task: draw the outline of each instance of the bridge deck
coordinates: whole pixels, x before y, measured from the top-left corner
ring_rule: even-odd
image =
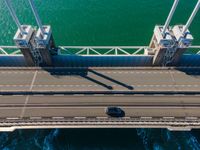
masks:
[[[0,71],[0,86],[1,90],[0,103],[0,130],[12,130],[16,128],[73,127],[149,127],[165,127],[200,128],[200,110],[199,112],[200,104],[200,77],[199,79],[200,70],[191,68],[183,69],[147,69],[125,68],[105,68],[97,69],[93,68],[65,69],[61,68],[53,69],[35,69],[13,68],[15,69],[2,68]],[[113,118],[109,118],[105,113],[105,108],[109,106],[120,106],[125,112],[126,116],[121,120],[117,120]],[[184,90],[186,92],[191,91],[195,93],[184,95]],[[84,92],[81,94],[76,93],[70,94],[68,93],[77,91]],[[131,94],[124,94],[119,92],[134,92]],[[112,92],[106,95],[98,92]],[[38,91],[42,92],[38,95],[33,93]],[[159,94],[159,91],[166,92],[165,94]],[[97,92],[97,93],[89,94],[86,92]],[[139,94],[133,94],[138,91],[142,92]],[[167,94],[167,92],[174,92],[174,94]],[[56,92],[63,91],[62,95]],[[150,93],[145,94],[146,90]],[[112,91],[116,92],[114,95]],[[141,122],[142,117],[144,120]],[[31,94],[27,92],[33,92]],[[157,94],[152,92],[158,92]]]
[[[180,71],[181,70],[155,69],[135,69],[131,68],[121,69],[123,68],[113,69],[109,68],[105,69],[87,69],[83,68],[75,69],[71,69],[48,69],[44,70],[40,69],[0,69],[0,90],[3,91],[114,91],[177,91],[200,91],[200,69],[188,69]]]

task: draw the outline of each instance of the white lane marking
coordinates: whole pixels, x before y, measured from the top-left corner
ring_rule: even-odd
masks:
[[[107,119],[109,117],[95,117],[98,119]]]
[[[147,74],[145,73],[152,74],[161,74],[166,73],[164,74],[169,74],[169,72],[167,70],[161,71],[150,70],[146,71],[140,70],[142,71],[134,70],[136,71],[130,70],[132,71],[100,71],[100,73],[113,74]],[[32,74],[35,72],[33,71],[28,70],[26,71],[1,71],[0,73],[3,74]],[[61,72],[56,71],[51,73],[69,74],[73,74],[73,72],[65,71],[61,71]],[[183,72],[174,70],[171,70],[171,73],[174,74],[183,74]],[[37,74],[49,74],[49,72],[41,70],[37,72],[39,73]],[[200,72],[198,71],[192,71],[189,73],[195,74],[199,74]],[[77,74],[81,73],[80,74],[83,72],[75,72]]]
[[[130,119],[132,117],[123,117],[123,119]]]
[[[74,119],[86,119],[86,117],[74,117]]]
[[[28,95],[25,100],[24,107],[22,109],[21,116],[20,114],[21,118],[24,116],[26,106],[29,100],[30,96],[31,95]],[[34,83],[35,82],[38,71],[35,71],[32,81],[30,85],[29,91],[30,90],[31,91],[33,87]]]
[[[170,72],[169,70],[171,78],[174,83],[175,84],[176,84],[175,79],[172,73],[171,74],[171,70]]]
[[[142,119],[152,119],[152,117],[139,117]]]
[[[30,117],[31,120],[38,119],[42,119],[42,117]]]
[[[163,117],[163,119],[174,119],[176,117]]]
[[[197,120],[199,118],[197,117],[185,117],[185,119],[192,120]]]
[[[34,83],[35,82],[38,71],[36,71],[33,78],[30,86],[30,90],[32,90]]]
[[[18,120],[20,118],[14,117],[8,117],[5,119],[10,120]]]
[[[52,117],[52,119],[64,119],[64,117]]]

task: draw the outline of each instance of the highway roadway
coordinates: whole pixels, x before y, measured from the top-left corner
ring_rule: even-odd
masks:
[[[110,117],[106,115],[105,110],[108,106],[117,106],[122,108],[125,112],[126,123],[132,122],[131,127],[135,127],[136,124],[131,121],[131,119],[138,118],[144,118],[148,119],[145,123],[146,127],[168,127],[178,126],[192,128],[200,128],[200,121],[196,121],[200,119],[200,77],[199,79],[200,70],[192,68],[183,69],[164,69],[158,68],[154,69],[134,68],[79,68],[74,69],[64,68],[54,69],[50,68],[46,69],[34,68],[14,68],[10,69],[1,67],[0,72],[0,130],[6,131],[5,127],[12,127],[13,123],[17,124],[21,121],[27,121],[21,124],[16,128],[23,128],[29,123],[36,123],[29,128],[36,128],[38,121],[43,129],[46,122],[51,121],[48,127],[55,127],[60,120],[62,121],[66,119],[79,120],[85,121],[92,118],[98,119],[93,123],[94,127],[101,127],[102,119],[112,127],[120,127],[115,125],[126,125],[120,122],[113,124],[109,122]],[[142,92],[148,91],[151,93],[145,94],[120,94],[121,91]],[[103,93],[89,94],[86,93],[90,91],[95,92],[107,92],[114,91],[119,93],[101,94]],[[84,94],[65,94],[65,92],[75,92],[77,91],[84,91]],[[23,92],[39,91],[42,93],[36,94],[23,94]],[[79,126],[75,123],[69,127],[82,127],[89,124],[84,123]],[[180,94],[181,91],[198,92],[195,94],[184,94],[184,92]],[[169,119],[169,122],[161,124],[162,119]],[[179,124],[177,124],[176,120],[181,118],[184,121]],[[61,127],[67,127],[72,122],[68,122]],[[160,119],[152,125],[153,119]],[[159,94],[159,90],[166,92],[165,94]],[[64,94],[52,93],[62,91]],[[173,94],[166,94],[168,92],[176,92]],[[186,122],[189,117],[190,123]],[[48,92],[45,94],[40,91]],[[9,92],[11,93],[4,94],[4,92]],[[46,118],[48,121],[44,122]],[[152,92],[158,92],[157,94]],[[47,94],[49,92],[52,94]]]
[[[118,106],[122,108],[125,112],[127,117],[200,117],[200,112],[199,110],[200,106],[200,95],[192,96],[156,96],[129,96],[119,95],[105,96],[101,95],[97,96],[85,96],[81,95],[67,96],[62,95],[46,96],[37,95],[33,96],[0,96],[0,118],[20,118],[41,117],[45,117],[49,118],[54,117],[108,117],[105,112],[105,109],[109,106]]]
[[[0,91],[200,91],[200,69],[188,69],[181,71],[174,69],[148,69],[126,68],[88,68],[90,69],[85,68],[71,69],[67,68],[63,69],[28,69],[24,68],[12,69],[0,69]]]

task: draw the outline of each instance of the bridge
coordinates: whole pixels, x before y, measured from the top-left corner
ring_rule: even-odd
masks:
[[[190,17],[185,25],[181,25],[169,26],[171,20],[180,0],[175,0],[171,10],[164,25],[155,26],[153,36],[149,46],[56,46],[50,26],[43,26],[38,14],[33,0],[29,0],[30,5],[38,25],[38,30],[30,25],[21,25],[18,19],[10,0],[4,0],[18,28],[14,40],[17,46],[0,46],[0,131],[13,131],[17,129],[56,128],[167,128],[170,130],[188,130],[200,128],[200,115],[199,111],[200,105],[200,46],[196,46],[192,45],[193,36],[188,29],[199,9],[200,5],[200,1],[198,1]],[[105,109],[110,106],[116,106],[122,108],[125,113],[125,117],[118,118],[110,117],[105,113]]]

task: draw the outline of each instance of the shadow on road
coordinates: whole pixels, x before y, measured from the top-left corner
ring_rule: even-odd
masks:
[[[112,77],[106,75],[96,71],[92,69],[86,68],[42,68],[46,71],[53,76],[57,78],[62,78],[62,76],[78,76],[90,81],[105,88],[109,90],[113,90],[113,87],[111,85],[107,85],[107,84],[102,82],[101,80],[97,80],[97,78],[91,77],[90,74],[97,75],[95,76],[100,77],[116,84],[128,89],[129,90],[133,90],[135,89],[131,86],[112,78]]]
[[[98,76],[108,80],[114,83],[124,87],[130,90],[131,90],[135,89],[131,86],[121,82],[110,77],[100,73],[93,70],[89,69],[89,73],[90,72]]]
[[[200,68],[177,68],[176,70],[183,72],[187,75],[192,77],[200,79]]]

